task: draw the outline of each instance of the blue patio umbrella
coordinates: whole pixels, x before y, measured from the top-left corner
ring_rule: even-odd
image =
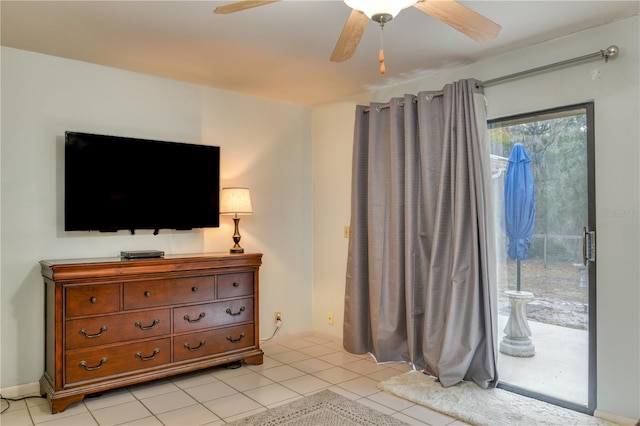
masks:
[[[517,260],[517,291],[520,291],[520,261],[527,259],[534,227],[536,212],[533,175],[530,164],[531,159],[522,144],[518,143],[513,147],[508,160],[508,164],[505,176],[504,191],[504,224],[505,232],[508,238],[507,251],[509,258]]]

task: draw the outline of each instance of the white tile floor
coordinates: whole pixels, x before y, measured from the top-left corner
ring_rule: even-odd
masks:
[[[461,426],[465,423],[378,390],[376,386],[378,382],[410,370],[407,364],[393,364],[377,365],[368,355],[358,356],[344,352],[341,341],[319,336],[292,337],[278,336],[262,345],[265,355],[263,364],[259,366],[245,365],[236,369],[229,369],[224,366],[107,392],[98,397],[88,398],[55,415],[50,414],[47,402],[41,398],[12,402],[10,408],[0,416],[2,426],[17,425],[165,425],[221,425],[325,389],[329,389],[412,425]]]

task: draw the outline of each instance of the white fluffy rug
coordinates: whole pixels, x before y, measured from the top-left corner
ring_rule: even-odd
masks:
[[[481,426],[502,426],[506,425],[515,426],[570,426],[611,425],[609,423],[597,418],[500,389],[481,389],[473,382],[464,382],[452,387],[445,388],[433,378],[417,371],[411,371],[379,383],[378,388],[403,398],[471,424]]]

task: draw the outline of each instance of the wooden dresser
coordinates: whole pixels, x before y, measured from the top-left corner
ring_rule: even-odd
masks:
[[[241,361],[252,364],[262,364],[263,353],[259,346],[258,301],[260,254],[221,254],[172,255],[161,258],[128,260],[119,258],[63,260],[46,260],[40,262],[46,290],[45,317],[46,322],[45,371],[40,381],[41,393],[48,398],[52,413],[64,411],[69,405],[82,400],[85,395],[227,363]]]

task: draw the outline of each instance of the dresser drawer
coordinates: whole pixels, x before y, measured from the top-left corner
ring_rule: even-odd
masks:
[[[170,338],[134,343],[106,348],[80,350],[67,353],[65,364],[65,384],[95,379],[107,376],[144,369],[170,363]]]
[[[85,315],[115,312],[119,311],[119,306],[120,284],[106,284],[104,285],[88,285],[67,287],[65,290],[65,312],[67,317]]]
[[[218,298],[226,298],[237,297],[247,295],[252,295],[254,291],[253,273],[249,272],[241,272],[243,273],[225,274],[218,275],[218,287],[217,294]]]
[[[76,349],[96,346],[123,341],[155,337],[170,333],[170,325],[171,314],[169,308],[149,311],[130,313],[120,315],[104,316],[97,318],[78,319],[66,321],[65,328],[65,337],[66,349]]]
[[[233,300],[216,302],[179,308],[174,308],[173,315],[174,333],[188,332],[192,331],[244,322],[248,322],[253,321],[254,314],[253,305],[253,298],[244,298],[246,299]]]
[[[130,282],[124,284],[124,309],[134,309],[202,301],[214,299],[215,295],[214,291],[215,287],[215,276],[206,276],[202,277],[196,277]]]
[[[180,336],[174,337],[173,344],[173,351],[174,361],[180,361],[190,359],[237,350],[253,346],[254,342],[254,323],[244,325],[212,330]]]

